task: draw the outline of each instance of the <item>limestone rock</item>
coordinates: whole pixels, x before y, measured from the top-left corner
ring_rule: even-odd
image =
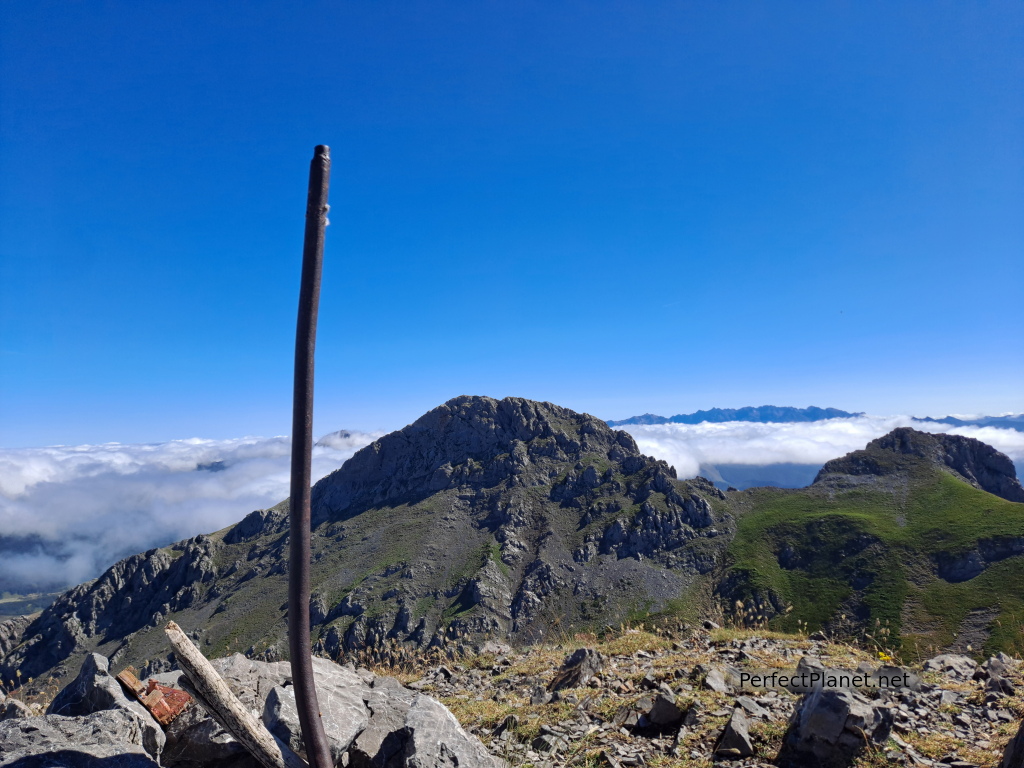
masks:
[[[128,699],[117,680],[110,673],[108,660],[100,654],[93,653],[87,656],[77,677],[56,695],[47,710],[47,714],[69,717],[87,715],[106,710],[124,710],[132,712],[138,719],[143,735],[143,744],[149,754],[158,759],[166,742],[164,731],[146,709],[139,702]]]
[[[1014,737],[1009,741],[1005,749],[999,768],[1024,768],[1024,723],[1023,721]]]
[[[466,733],[455,718],[442,704],[427,696],[410,691],[391,678],[378,677],[373,681],[367,705],[371,712],[368,724],[356,739],[349,752],[350,768],[426,768],[434,766],[457,766],[461,768],[500,768],[499,763],[476,738]]]
[[[703,683],[704,687],[713,691],[721,693],[732,693],[732,688],[726,680],[726,676],[722,669],[718,667],[712,667],[705,677]]]
[[[683,718],[683,712],[677,705],[674,697],[667,696],[661,692],[656,698],[650,710],[647,714],[647,718],[653,725],[663,727],[671,726],[682,722]]]
[[[369,717],[364,701],[370,699],[370,689],[354,672],[323,659],[314,658],[313,663],[318,699],[325,732],[336,764],[341,761],[342,756],[354,739],[368,725]],[[293,685],[275,686],[269,693],[264,706],[262,719],[268,730],[300,754],[305,754]]]
[[[34,715],[30,707],[21,701],[13,697],[5,700],[0,700],[0,721],[11,719],[33,717]]]
[[[16,646],[21,642],[23,634],[32,621],[26,616],[20,616],[0,622],[0,661]]]
[[[259,764],[234,737],[214,720],[202,706],[194,704],[173,720],[166,730],[166,742],[160,761],[163,768],[261,768]]]
[[[120,768],[155,768],[159,765],[143,746],[145,735],[139,716],[127,709],[110,709],[79,717],[65,717],[57,715],[0,721],[0,768],[16,767],[23,768],[94,768],[98,765],[108,765]]]

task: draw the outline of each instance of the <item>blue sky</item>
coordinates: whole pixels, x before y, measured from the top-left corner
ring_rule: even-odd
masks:
[[[0,446],[284,434],[290,430],[291,362],[307,167],[315,143],[330,144],[334,163],[318,351],[316,431],[394,429],[459,393],[546,399],[607,418],[767,403],[930,415],[1024,411],[1024,6],[1018,3],[277,3],[8,2],[0,6]]]

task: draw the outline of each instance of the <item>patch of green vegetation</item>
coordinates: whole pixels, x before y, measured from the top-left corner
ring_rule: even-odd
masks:
[[[731,562],[729,600],[762,600],[773,594],[792,608],[771,620],[770,627],[780,630],[816,629],[852,610],[848,620],[863,627],[888,626],[893,633],[891,647],[900,647],[904,607],[911,599],[932,628],[932,640],[938,648],[951,642],[970,611],[991,610],[998,614],[984,651],[1020,652],[1024,645],[1021,623],[1024,619],[1024,558],[1013,558],[990,566],[980,575],[963,583],[951,584],[937,577],[936,558],[954,556],[976,549],[979,539],[1022,535],[1022,506],[990,495],[936,468],[917,466],[901,478],[909,485],[901,495],[881,484],[826,494],[820,487],[788,491],[755,488],[746,495],[751,507],[737,520],[737,535],[727,551]]]

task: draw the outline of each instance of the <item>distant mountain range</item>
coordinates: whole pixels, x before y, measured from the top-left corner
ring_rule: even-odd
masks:
[[[1024,431],[1024,414],[1012,414],[1004,416],[985,416],[974,419],[965,420],[950,416],[937,419],[929,417],[925,417],[914,420],[924,422],[943,423],[958,426],[992,427]]]
[[[820,408],[813,406],[806,408],[782,407],[770,405],[764,405],[759,407],[750,406],[737,409],[729,409],[713,408],[709,410],[699,410],[690,414],[680,414],[670,417],[664,417],[652,414],[646,414],[615,421],[607,421],[608,425],[613,427],[629,425],[650,425],[670,423],[697,424],[704,422],[718,423],[734,421],[761,422],[807,422],[838,418],[861,416],[863,412],[853,413],[833,408]]]
[[[737,409],[727,409],[715,408],[667,417],[649,413],[620,420],[610,420],[605,423],[612,427],[635,425],[654,425],[670,423],[697,424],[706,422],[717,423],[736,421],[767,423],[808,422],[863,416],[865,412],[848,412],[840,409],[815,407],[799,408],[783,406],[764,405],[758,407],[750,406]],[[974,419],[962,419],[951,416],[941,418],[915,417],[915,421],[947,424],[957,426],[992,427],[1024,431],[1024,413],[1000,416],[984,416]]]

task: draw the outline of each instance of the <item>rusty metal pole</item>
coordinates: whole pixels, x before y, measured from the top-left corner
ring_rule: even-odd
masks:
[[[310,488],[311,472],[314,362],[316,329],[320,289],[330,170],[329,148],[319,144],[315,149],[310,169],[296,338],[294,381],[290,506],[289,615],[288,629],[291,666],[297,708],[307,757],[312,768],[333,768],[333,762],[319,711],[312,666],[309,605],[311,522]]]

